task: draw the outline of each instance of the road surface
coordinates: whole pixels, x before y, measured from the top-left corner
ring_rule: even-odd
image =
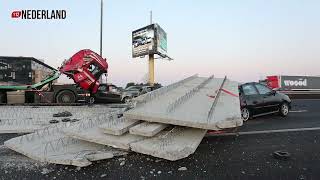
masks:
[[[4,141],[13,137],[17,136],[17,134],[10,135],[6,134],[0,135],[0,179],[93,179],[229,179],[260,179],[319,179],[320,175],[320,130],[308,131],[289,132],[223,136],[205,137],[196,152],[196,153],[185,159],[179,161],[173,162],[135,153],[131,153],[123,157],[119,157],[109,160],[100,161],[86,168],[78,168],[70,166],[54,165],[48,165],[39,163],[14,152],[2,146]],[[320,100],[294,100],[292,112],[287,118],[276,116],[262,117],[247,121],[244,126],[238,129],[239,132],[246,132],[267,130],[292,129],[297,129],[315,127],[320,127]],[[280,160],[273,157],[273,151],[282,150],[288,151],[291,155],[288,160]],[[187,170],[178,170],[178,168]]]

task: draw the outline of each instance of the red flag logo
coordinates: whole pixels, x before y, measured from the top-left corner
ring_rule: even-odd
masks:
[[[21,11],[13,11],[11,15],[12,18],[20,18],[21,15]]]

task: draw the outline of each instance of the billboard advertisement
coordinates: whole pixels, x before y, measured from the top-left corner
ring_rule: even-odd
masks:
[[[139,29],[132,32],[132,56],[133,58],[147,55],[152,54],[165,55],[167,51],[167,36],[165,31],[157,24],[152,24],[145,27]]]
[[[281,80],[281,88],[285,89],[296,90],[320,90],[320,77],[312,76],[280,76]]]
[[[157,52],[164,55],[167,54],[167,35],[165,31],[159,26],[156,27],[157,37]]]

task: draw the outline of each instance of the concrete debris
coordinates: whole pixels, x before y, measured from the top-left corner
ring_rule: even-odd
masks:
[[[199,128],[203,129],[218,130],[225,128],[233,128],[239,126],[243,123],[241,118],[240,105],[238,94],[238,82],[232,81],[227,79],[208,77],[210,78],[194,77],[187,81],[181,82],[171,88],[164,87],[148,93],[142,98],[138,98],[136,101],[136,107],[123,113],[125,118],[142,120],[150,122],[154,122]],[[161,94],[161,97],[157,94]]]
[[[64,122],[68,122],[72,120],[69,118],[64,118],[60,121]]]
[[[157,135],[153,137],[146,137],[142,136],[134,135],[127,133],[119,136],[115,135],[107,134],[103,133],[99,127],[109,121],[112,121],[117,118],[110,116],[105,116],[104,118],[100,118],[91,120],[83,121],[78,124],[73,126],[69,128],[64,129],[64,133],[70,137],[82,140],[105,145],[126,150],[130,150],[141,153],[148,154],[153,156],[162,158],[170,160],[175,160],[183,158],[188,156],[194,152],[204,136],[206,132],[206,130],[192,128],[178,127],[161,132]]]
[[[193,154],[202,140],[207,130],[176,126],[171,129],[165,130],[153,137],[145,139],[141,141],[135,142],[130,144],[131,150],[136,152],[145,154],[173,161],[187,157],[191,154]]]
[[[64,124],[57,124],[53,127],[43,129],[31,134],[26,135],[17,137],[4,142],[5,146],[26,156],[33,159],[43,162],[77,166],[82,167],[87,166],[91,164],[91,160],[98,160],[106,158],[111,158],[115,156],[126,154],[125,152],[101,145],[75,139],[66,136],[62,133],[61,130],[70,126],[71,125],[66,123]],[[109,155],[112,154],[113,156]]]
[[[125,165],[125,161],[123,161],[120,163],[120,167],[121,166]]]
[[[72,116],[72,113],[68,111],[63,111],[65,112],[62,112],[54,114],[53,113],[53,117],[68,117]]]
[[[130,103],[130,107],[124,106],[121,110],[104,106],[53,107],[41,107],[37,108],[23,107],[4,107],[0,113],[0,133],[16,133],[35,132],[5,141],[5,146],[26,156],[42,162],[70,165],[81,167],[87,166],[96,161],[126,154],[128,150],[173,161],[187,157],[194,153],[208,130],[219,130],[241,126],[242,124],[238,91],[238,83],[224,78],[205,78],[195,75],[181,81],[145,94],[136,98]],[[124,166],[126,162],[124,158],[119,158],[119,165]],[[163,173],[154,170],[149,172],[155,175]],[[180,167],[178,171],[186,171],[187,167]],[[48,174],[49,170],[43,169],[43,174]],[[102,173],[101,177],[108,176]],[[162,160],[154,160],[159,163]]]
[[[177,170],[182,171],[186,171],[188,169],[185,167],[181,167]]]
[[[41,174],[43,174],[44,175],[49,173],[53,171],[46,168],[43,168],[41,172]]]
[[[129,130],[130,134],[138,135],[143,136],[151,137],[155,135],[170,125],[167,124],[155,123],[146,122],[144,122],[142,123],[130,128]]]
[[[52,124],[59,123],[59,120],[50,120],[49,123]]]
[[[118,119],[111,120],[99,126],[103,131],[104,133],[114,135],[121,135],[129,131],[129,127],[130,128],[135,125],[141,122],[138,120],[133,120],[122,118],[120,118]]]
[[[110,159],[114,157],[114,154],[109,152],[99,152],[101,153],[90,154],[86,155],[86,158],[90,161],[97,161],[106,159]]]
[[[0,124],[0,133],[32,133],[38,130],[46,128],[59,123],[64,123],[63,117],[57,117],[53,119],[52,115],[57,112],[67,111],[73,114],[72,118],[69,122],[75,122],[79,121],[83,119],[87,119],[90,117],[95,117],[102,113],[110,113],[115,112],[118,110],[110,108],[101,106],[90,107],[86,106],[76,106],[78,107],[66,106],[62,107],[56,106],[49,107],[43,106],[35,108],[28,106],[14,106],[12,107],[6,106],[1,107],[0,115],[1,119]]]
[[[130,149],[129,143],[135,142],[144,139],[144,137],[129,134],[129,133],[119,136],[117,135],[105,134],[100,127],[103,124],[111,123],[119,119],[117,117],[114,113],[113,115],[102,115],[99,117],[94,119],[84,120],[80,122],[76,125],[65,129],[64,132],[67,136],[95,143],[109,146],[126,150]]]

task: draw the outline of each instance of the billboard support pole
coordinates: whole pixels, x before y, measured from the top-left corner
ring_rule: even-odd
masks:
[[[154,54],[149,54],[149,84],[150,86],[154,86]],[[152,11],[150,11],[150,24],[152,24]]]

